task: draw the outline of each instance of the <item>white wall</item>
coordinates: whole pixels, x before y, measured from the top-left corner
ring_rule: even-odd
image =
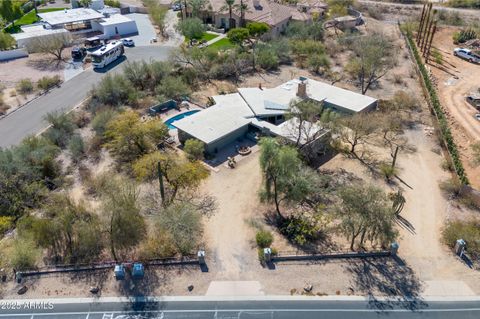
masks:
[[[113,25],[111,25],[103,26],[103,32],[106,37],[109,38],[113,37],[117,35],[123,36],[130,35],[138,33],[138,30],[135,21],[131,21],[125,22]]]
[[[0,61],[4,61],[14,59],[25,57],[28,57],[28,52],[24,49],[16,49],[14,50],[0,51]]]

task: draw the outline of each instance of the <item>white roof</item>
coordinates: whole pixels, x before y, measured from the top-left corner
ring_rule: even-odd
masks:
[[[278,125],[275,125],[268,122],[256,119],[251,120],[252,125],[264,130],[266,129],[275,135],[285,138],[295,143],[297,142],[299,131],[299,123],[297,118],[292,118]],[[303,123],[303,127],[300,133],[300,139],[299,141],[300,145],[313,141],[323,136],[329,132],[329,130],[325,129],[317,123],[313,123],[306,121]]]
[[[38,15],[41,19],[51,25],[61,25],[69,23],[83,21],[99,19],[104,17],[102,14],[92,9],[86,8],[78,8],[74,9],[39,13]]]
[[[133,20],[127,17],[120,14],[114,14],[107,18],[104,18],[102,22],[99,23],[103,26],[114,25],[115,25],[123,23],[132,22]]]
[[[21,40],[51,35],[56,34],[67,33],[69,32],[65,29],[46,29],[41,25],[35,25],[31,26],[23,26],[22,29],[23,32],[12,34],[12,36],[16,41]]]
[[[287,82],[277,87],[270,89],[248,88],[242,88],[238,89],[241,95],[252,109],[256,116],[264,116],[282,114],[288,110],[289,105],[292,100],[298,99],[297,94],[298,85],[301,81],[296,79]],[[376,102],[377,100],[371,97],[337,87],[311,79],[307,79],[307,94],[308,98],[321,102],[325,102],[346,110],[353,112],[359,112]]]
[[[216,104],[206,109],[175,122],[175,127],[202,141],[207,144],[214,142],[230,133],[247,125],[251,122],[250,117],[253,117],[253,114],[246,104],[241,102],[241,98],[237,93],[226,95],[213,97],[215,101],[222,101],[222,104]]]

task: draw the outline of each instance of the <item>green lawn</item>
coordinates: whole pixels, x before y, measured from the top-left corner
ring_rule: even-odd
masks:
[[[228,38],[224,38],[208,46],[211,48],[214,48],[218,50],[226,50],[235,47],[235,44],[231,42]]]
[[[205,41],[207,42],[219,36],[217,35],[208,33],[204,33],[199,41]],[[189,39],[187,38],[185,38],[185,42],[189,42]]]
[[[31,10],[31,11],[24,15],[19,19],[15,21],[15,26],[13,27],[11,26],[5,29],[6,32],[11,33],[16,33],[21,32],[20,26],[25,25],[29,25],[39,21],[39,18],[35,15],[35,10]],[[46,9],[38,9],[38,12],[41,13],[56,11],[64,10],[64,8],[48,8]]]

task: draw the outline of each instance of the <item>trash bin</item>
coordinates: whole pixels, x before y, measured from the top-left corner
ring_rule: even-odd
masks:
[[[114,273],[115,279],[119,280],[123,280],[125,277],[125,269],[124,265],[120,264],[116,264],[114,268]]]
[[[140,279],[144,277],[144,268],[143,264],[139,263],[134,263],[132,270],[132,277],[136,279]]]

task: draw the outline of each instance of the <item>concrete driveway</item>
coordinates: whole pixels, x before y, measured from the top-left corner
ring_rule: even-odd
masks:
[[[29,135],[35,134],[44,129],[47,125],[43,119],[47,113],[57,111],[68,111],[75,107],[87,97],[89,92],[102,78],[106,72],[97,72],[92,69],[88,69],[67,81],[59,88],[55,88],[49,93],[34,100],[0,120],[0,147],[8,147],[20,143],[22,139]],[[121,71],[126,61],[151,60],[167,60],[173,47],[161,46],[139,46],[126,50],[125,58],[120,63],[114,64],[108,69],[108,72],[117,72]]]
[[[132,13],[130,14],[126,14],[125,16],[135,21],[136,22],[139,34],[134,36],[130,36],[128,37],[134,40],[136,46],[146,46],[150,45],[150,40],[157,37],[155,29],[150,20],[148,14]]]

